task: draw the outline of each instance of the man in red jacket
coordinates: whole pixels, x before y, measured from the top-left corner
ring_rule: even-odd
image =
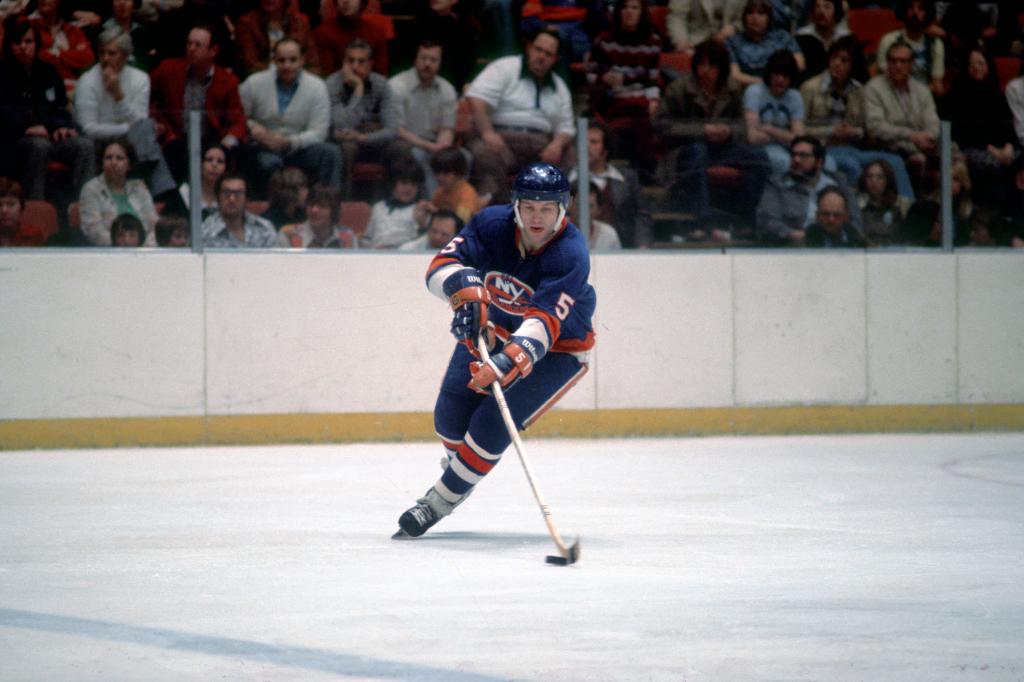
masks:
[[[230,150],[246,137],[246,120],[239,94],[239,79],[229,71],[214,64],[220,46],[215,43],[213,30],[206,26],[195,26],[188,35],[185,58],[170,58],[163,60],[151,76],[151,111],[167,162],[176,181],[181,182],[187,179],[187,111],[202,110],[202,137],[204,142],[218,142]]]

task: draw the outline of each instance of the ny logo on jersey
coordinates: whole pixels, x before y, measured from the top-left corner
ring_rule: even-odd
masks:
[[[531,304],[534,291],[531,287],[520,280],[506,273],[492,272],[485,276],[485,285],[492,297],[493,303],[500,309],[510,314],[517,315],[524,315],[527,309]]]

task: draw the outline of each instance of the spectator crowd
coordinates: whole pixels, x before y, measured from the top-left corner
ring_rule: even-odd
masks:
[[[188,246],[192,195],[200,200],[201,236],[205,247],[438,249],[483,207],[509,200],[509,178],[534,159],[560,165],[576,182],[576,116],[585,115],[590,225],[580,225],[594,250],[647,248],[667,244],[838,247],[933,246],[941,243],[940,120],[951,121],[954,245],[1024,246],[1024,5],[1015,0],[976,2],[812,0],[522,0],[3,0],[0,77],[0,246]],[[197,111],[201,130],[200,175],[189,178],[188,124]],[[56,208],[56,226],[39,224],[43,201]]]

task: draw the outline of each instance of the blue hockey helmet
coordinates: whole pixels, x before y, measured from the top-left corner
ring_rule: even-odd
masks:
[[[547,163],[537,162],[527,166],[519,173],[514,182],[512,192],[512,201],[516,203],[520,200],[547,201],[556,201],[563,209],[568,210],[570,195],[570,184],[567,177],[558,167]]]

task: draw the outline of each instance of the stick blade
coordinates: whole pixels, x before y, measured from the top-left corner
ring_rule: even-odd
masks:
[[[580,547],[579,538],[577,538],[573,545],[566,549],[562,556],[548,555],[545,560],[548,564],[564,566],[578,562],[580,555]]]

